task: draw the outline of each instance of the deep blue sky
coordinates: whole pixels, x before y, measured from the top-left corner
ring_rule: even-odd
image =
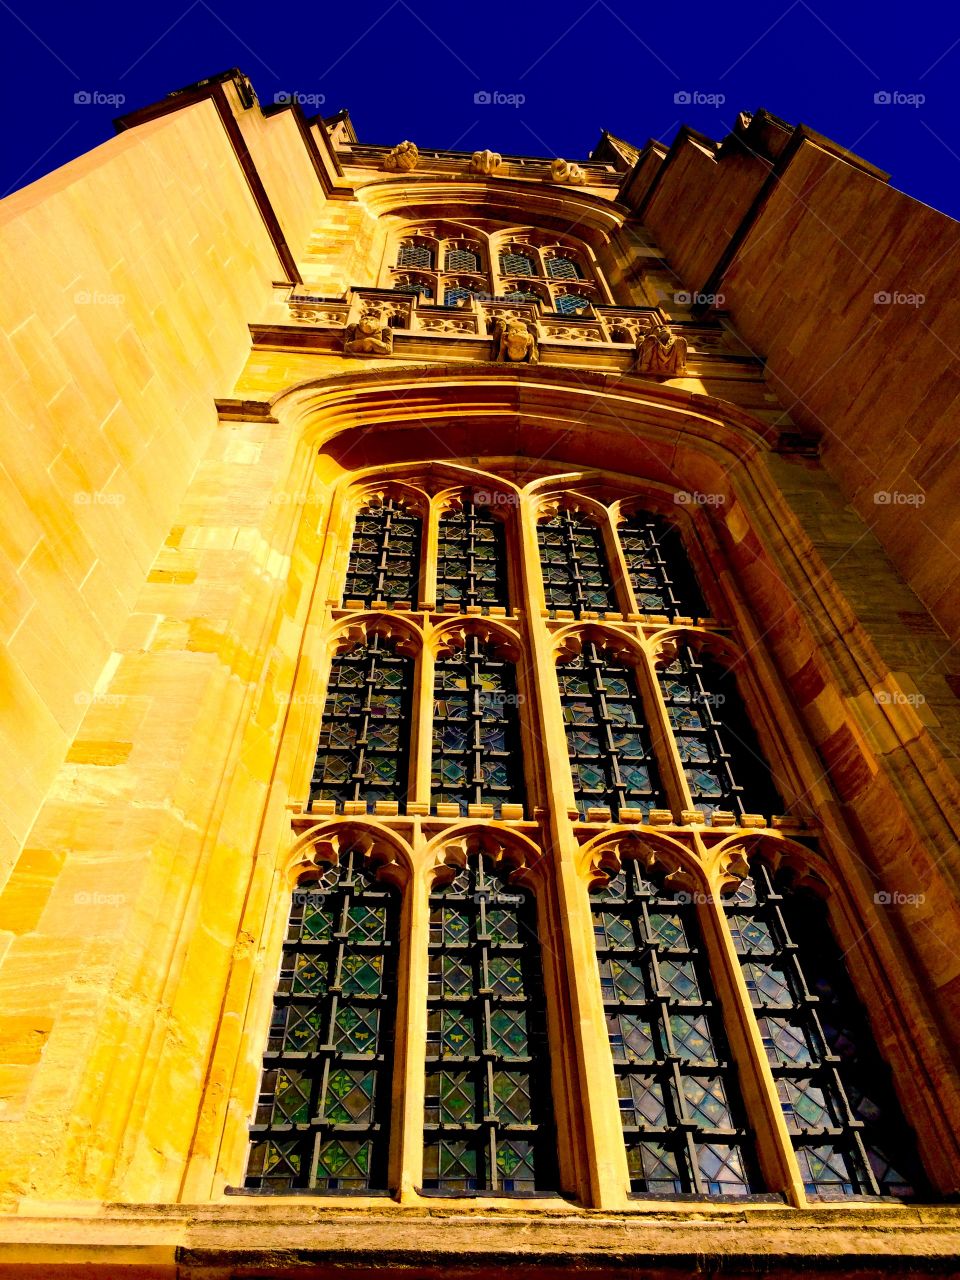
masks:
[[[408,136],[421,146],[584,158],[604,127],[640,145],[650,136],[670,140],[681,122],[719,138],[729,131],[738,111],[763,106],[792,123],[804,122],[891,173],[892,184],[960,218],[960,138],[957,87],[960,83],[960,7],[836,1],[778,0],[765,4],[597,0],[491,4],[489,0],[451,7],[449,0],[349,0],[332,4],[253,4],[245,0],[164,0],[140,7],[104,0],[91,6],[38,6],[22,0],[0,0],[0,45],[8,56],[4,79],[7,125],[0,154],[0,193],[18,188],[112,136],[112,119],[203,77],[237,65],[250,76],[263,104],[285,91],[306,95],[306,112],[332,114],[347,105],[363,141],[392,144]],[[525,97],[522,105],[475,103],[481,92]],[[875,102],[878,93],[925,97],[923,102]],[[699,94],[710,100],[677,104],[677,93]]]

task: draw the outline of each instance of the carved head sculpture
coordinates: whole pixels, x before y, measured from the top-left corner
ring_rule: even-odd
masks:
[[[418,148],[410,140],[404,140],[392,149],[385,157],[383,163],[384,169],[390,171],[408,172],[415,168],[419,160]]]
[[[519,320],[510,320],[507,325],[501,341],[507,359],[513,361],[521,361],[525,359],[533,346],[534,340],[524,323]]]
[[[502,156],[498,153],[488,150],[473,152],[470,164],[470,168],[475,172],[487,175],[494,173],[500,166],[502,162]]]

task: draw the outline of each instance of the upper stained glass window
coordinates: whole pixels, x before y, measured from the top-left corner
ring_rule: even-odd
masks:
[[[359,599],[367,606],[379,602],[406,602],[416,607],[418,600],[422,521],[398,499],[389,496],[381,502],[370,504],[359,512],[356,519],[344,592],[344,600]]]
[[[557,1177],[544,992],[535,902],[525,889],[507,887],[482,854],[471,858],[452,883],[431,893],[424,1166],[423,1185],[426,1190],[520,1194],[556,1190]]]
[[[562,507],[551,519],[539,522],[537,529],[546,601],[551,612],[559,608],[571,609],[578,618],[585,611],[616,611],[618,607],[612,582],[601,530],[583,516]]]
[[[579,655],[557,668],[568,750],[577,805],[583,819],[590,807],[610,807],[612,820],[617,821],[622,808],[662,808],[664,804],[660,781],[634,673],[606,655],[590,640]]]
[[[369,813],[378,800],[398,801],[402,812],[407,794],[407,783],[413,659],[394,653],[379,634],[373,633],[368,642],[334,658],[324,707],[310,799],[335,800],[342,811],[343,801],[365,801]]]
[[[480,269],[480,260],[478,255],[475,251],[459,248],[461,249],[448,249],[445,254],[444,269],[450,271],[477,273]]]
[[[583,278],[583,273],[578,265],[574,260],[560,256],[555,256],[548,259],[547,266],[549,276],[556,279],[569,280],[577,280]]]
[[[556,295],[555,308],[557,312],[567,315],[574,315],[586,310],[591,304],[588,298],[578,295],[565,293]]]
[[[500,272],[504,275],[513,275],[532,276],[537,274],[533,260],[529,256],[513,251],[507,251],[500,254]]]
[[[675,659],[658,669],[659,682],[694,805],[709,814],[717,809],[741,814],[747,812],[771,815],[783,812],[783,806],[737,688],[733,674],[705,655],[696,655],[689,645],[680,643]]]
[[[460,509],[446,512],[440,521],[439,538],[437,597],[439,607],[455,605],[461,610],[469,606],[479,606],[485,609],[492,605],[506,608],[508,604],[505,532],[503,522],[493,516],[489,509],[465,498]]]
[[[628,861],[620,873],[591,895],[600,980],[615,1071],[632,1191],[650,1194],[746,1195],[759,1189],[752,1142],[747,1132],[736,1070],[731,1060],[715,1002],[692,898],[642,877],[637,863]]]
[[[386,1190],[397,977],[399,906],[395,890],[376,881],[359,853],[350,850],[315,883],[300,885],[294,893],[266,1052],[245,1183],[248,1188],[271,1192]]]
[[[427,245],[413,244],[401,245],[398,253],[397,262],[397,267],[413,267],[425,269],[432,269],[434,264],[432,251]]]
[[[755,859],[751,876],[726,903],[727,918],[808,1195],[830,1198],[858,1195],[884,1195],[907,1199],[926,1188],[912,1134],[897,1103],[886,1068],[831,931],[825,903],[809,890],[791,887],[786,875],[775,879],[765,865]]]
[[[671,621],[680,615],[698,619],[707,612],[677,528],[662,517],[641,511],[628,516],[619,527],[621,543],[639,608],[642,613],[666,615]]]
[[[523,803],[523,766],[520,751],[518,701],[515,672],[512,663],[497,658],[490,647],[473,634],[467,636],[464,648],[437,662],[435,672],[432,803],[457,803],[465,816],[470,804],[491,803],[498,818],[503,803]]]

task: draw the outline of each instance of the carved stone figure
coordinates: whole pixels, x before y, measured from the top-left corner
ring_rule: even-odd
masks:
[[[390,171],[405,172],[411,171],[417,166],[419,159],[419,152],[415,144],[408,140],[404,140],[393,148],[384,158],[383,165],[384,170]]]
[[[388,327],[381,327],[381,317],[371,312],[365,312],[357,323],[347,326],[345,330],[344,353],[354,355],[391,355],[393,350],[393,330]]]
[[[500,166],[502,162],[502,154],[487,150],[473,152],[469,167],[474,172],[486,175],[493,174]]]
[[[586,175],[580,166],[558,157],[551,163],[549,180],[555,183],[573,185],[583,185],[586,181]]]
[[[664,324],[638,333],[636,342],[637,358],[637,372],[656,376],[669,377],[681,376],[685,371],[686,367],[687,340],[682,337],[674,336]]]
[[[520,362],[537,363],[539,357],[537,340],[521,319],[497,319],[494,334],[494,359],[499,362]]]

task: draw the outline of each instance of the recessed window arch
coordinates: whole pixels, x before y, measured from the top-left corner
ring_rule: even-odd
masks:
[[[618,611],[618,606],[602,530],[587,513],[561,502],[554,514],[546,516],[538,521],[537,531],[546,602],[549,610],[569,609],[578,617],[586,611]]]
[[[556,1138],[550,1080],[543,972],[535,899],[528,888],[509,882],[508,871],[481,850],[471,855],[449,883],[435,886],[430,896],[430,940],[423,1189],[429,1191],[523,1195],[557,1190]]]
[[[609,809],[611,820],[617,822],[624,809],[647,811],[667,807],[636,674],[627,661],[604,642],[604,637],[587,632],[569,655],[562,655],[557,672],[575,800],[581,819],[586,819],[591,808]]]
[[[472,492],[468,492],[451,501],[440,514],[437,578],[437,603],[441,609],[455,607],[461,610],[472,608],[509,608],[506,532],[504,521],[495,511],[494,500],[511,495],[481,490],[479,486]]]
[[[428,270],[433,270],[435,266],[435,250],[431,245],[421,240],[407,240],[400,243],[397,254],[397,267],[403,267],[422,268]]]
[[[461,645],[447,645],[437,658],[435,669],[433,735],[433,765],[431,795],[434,808],[441,803],[454,803],[465,816],[471,805],[490,804],[496,817],[500,816],[503,803],[522,804],[524,799],[524,775],[521,748],[519,708],[522,698],[518,691],[515,665],[492,638],[485,639],[474,629],[465,634]]]
[[[268,1192],[386,1190],[387,1184],[400,916],[399,892],[379,879],[373,862],[352,847],[299,883],[293,892],[250,1146],[245,1187]]]
[[[663,641],[656,670],[670,725],[684,770],[693,804],[708,816],[718,809],[736,814],[757,813],[769,816],[783,812],[784,806],[731,669],[712,655],[702,640],[692,644],[683,634]]]
[[[470,273],[479,274],[482,269],[482,252],[479,244],[469,241],[455,241],[445,245],[443,265],[445,271]]]
[[[726,914],[807,1194],[814,1197],[885,1196],[907,1199],[929,1191],[917,1153],[915,1137],[898,1104],[886,1066],[832,930],[824,896],[799,883],[788,865],[775,873],[763,858],[753,857],[748,875],[725,901]]]
[[[553,279],[576,281],[584,279],[586,274],[577,258],[570,251],[560,250],[550,252],[546,259],[547,273]]]
[[[591,890],[596,949],[632,1190],[640,1194],[743,1196],[763,1190],[737,1076],[718,1009],[692,893],[666,883],[665,868],[643,866],[629,857]]]
[[[357,600],[368,607],[377,603],[405,603],[414,609],[418,603],[422,534],[422,520],[415,503],[407,495],[388,493],[371,496],[358,511],[355,521],[344,591],[344,601]]]
[[[633,590],[641,613],[665,615],[672,621],[680,615],[697,619],[705,615],[707,611],[679,530],[674,524],[661,515],[642,509],[633,509],[621,517],[618,532]]]
[[[499,257],[499,269],[502,276],[522,276],[526,277],[540,275],[539,265],[532,251],[526,246],[508,245],[500,250]]]
[[[346,802],[365,802],[368,813],[373,811],[378,801],[397,802],[402,812],[407,798],[410,761],[410,735],[414,658],[374,629],[364,641],[334,655],[327,689],[309,800],[333,801],[340,812]]]

